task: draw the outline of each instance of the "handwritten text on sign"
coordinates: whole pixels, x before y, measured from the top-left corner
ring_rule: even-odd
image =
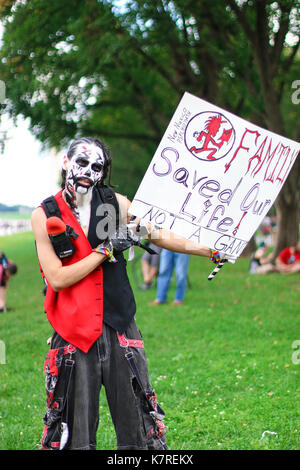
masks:
[[[190,94],[185,93],[147,170],[130,207],[130,213],[171,231],[188,239],[221,251],[234,259],[239,256],[274,202],[287,177],[300,150],[300,144],[254,125]]]

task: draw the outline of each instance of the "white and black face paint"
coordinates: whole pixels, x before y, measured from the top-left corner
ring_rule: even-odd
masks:
[[[87,194],[88,190],[100,181],[103,177],[103,167],[105,162],[105,158],[102,149],[94,145],[88,144],[79,144],[72,158],[68,161],[67,178],[67,186],[72,187],[74,191],[80,194]]]

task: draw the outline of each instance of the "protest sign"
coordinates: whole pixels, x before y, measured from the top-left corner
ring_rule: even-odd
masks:
[[[134,215],[195,242],[220,251],[233,261],[238,258],[273,204],[285,181],[300,150],[300,145],[296,142],[266,130],[218,107],[186,92],[179,104],[157,149],[133,200],[129,212]]]

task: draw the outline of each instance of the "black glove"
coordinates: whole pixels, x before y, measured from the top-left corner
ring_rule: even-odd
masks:
[[[142,228],[139,226],[134,226],[131,224],[126,225],[121,225],[116,232],[101,243],[97,247],[95,251],[99,252],[108,256],[110,262],[116,262],[114,255],[122,252],[128,249],[132,246],[138,246],[146,250],[151,254],[156,254],[156,252],[147,246],[142,244],[139,240],[148,233]]]
[[[148,233],[145,227],[137,226],[134,224],[128,224],[126,225],[121,225],[115,233],[110,239],[111,243],[112,243],[114,252],[117,253],[126,250],[132,246],[139,246],[147,251],[151,254],[156,254],[156,252],[147,246],[142,244],[140,240],[148,234]]]
[[[124,251],[131,247],[135,242],[131,237],[128,230],[127,226],[123,225],[110,237],[109,237],[97,246],[94,251],[105,255],[108,257],[108,261],[113,263],[117,262],[115,255]]]
[[[121,225],[117,230],[110,238],[110,240],[112,244],[114,253],[120,253],[128,249],[132,246],[136,244],[137,239],[136,241],[132,236],[131,231],[129,230],[127,225]]]

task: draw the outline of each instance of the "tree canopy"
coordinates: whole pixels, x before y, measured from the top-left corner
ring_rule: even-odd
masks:
[[[132,196],[149,162],[184,91],[190,92],[273,131],[294,139],[300,140],[300,121],[298,109],[291,98],[293,91],[291,85],[299,76],[299,17],[298,0],[181,0],[129,0],[121,2],[114,0],[71,0],[46,2],[42,0],[1,0],[0,15],[5,25],[0,66],[1,77],[6,83],[8,101],[7,108],[12,116],[20,114],[30,118],[32,132],[45,144],[59,148],[75,137],[81,135],[97,135],[104,138],[112,148],[118,183],[125,184],[125,192]],[[298,175],[300,167],[297,163],[279,197],[278,211],[293,213],[293,238],[298,235],[298,222],[295,217],[299,201]],[[133,176],[134,184],[128,185],[128,172]],[[289,242],[286,236],[281,245]]]

